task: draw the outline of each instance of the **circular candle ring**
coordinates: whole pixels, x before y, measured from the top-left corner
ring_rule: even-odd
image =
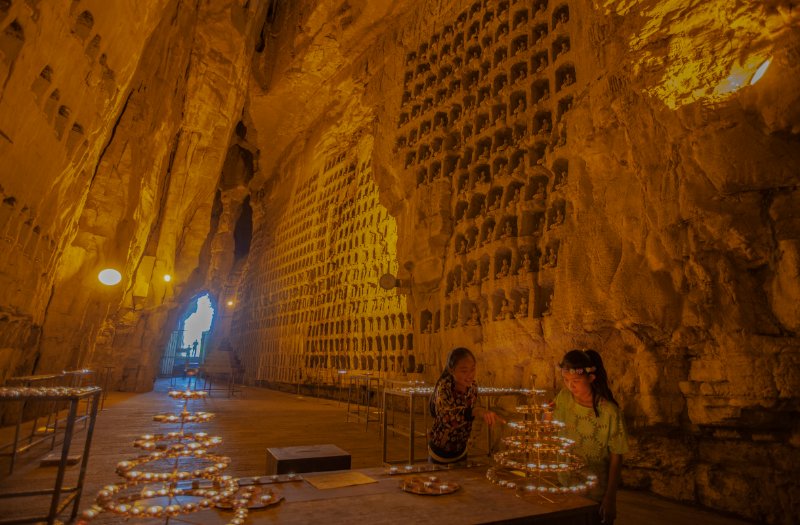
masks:
[[[116,473],[130,482],[151,482],[184,480],[194,478],[214,479],[230,464],[230,458],[223,456],[207,453],[203,448],[194,450],[171,450],[163,452],[156,452],[118,463],[116,467]],[[213,462],[211,466],[191,471],[175,471],[168,473],[151,472],[134,470],[140,465],[157,461],[177,458],[193,458]]]
[[[151,434],[143,435],[133,442],[133,446],[145,450],[156,450],[163,451],[173,449],[185,449],[210,448],[220,445],[223,441],[221,437],[215,436],[210,436],[206,433],[202,432],[194,433],[187,433],[172,432],[164,434]]]
[[[192,400],[208,397],[208,392],[200,390],[171,390],[168,394],[171,398],[175,399]]]
[[[162,518],[192,513],[204,508],[209,508],[226,499],[230,500],[230,505],[235,511],[235,519],[244,520],[248,513],[247,507],[241,503],[241,499],[233,499],[238,487],[234,479],[229,477],[217,490],[196,488],[182,489],[175,487],[158,491],[149,491],[120,496],[121,492],[129,488],[138,486],[139,482],[126,482],[107,486],[99,491],[94,505],[82,513],[81,518],[88,520],[94,519],[100,513],[105,511],[126,517],[151,518]],[[172,503],[168,505],[135,505],[142,500],[144,495],[144,499],[169,496],[171,501],[173,497],[196,497],[201,499],[197,502]],[[231,520],[231,524],[237,523]]]
[[[172,423],[201,423],[210,421],[214,416],[214,414],[209,412],[196,412],[192,413],[188,412],[183,412],[178,414],[168,413],[157,414],[153,416],[153,420],[157,422]]]

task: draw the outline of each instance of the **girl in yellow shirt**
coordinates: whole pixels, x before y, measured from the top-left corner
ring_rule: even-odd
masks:
[[[572,350],[566,354],[559,365],[565,388],[560,391],[555,400],[554,418],[565,423],[565,437],[572,439],[575,443],[573,451],[585,460],[589,471],[598,476],[598,484],[587,496],[600,502],[600,523],[612,525],[616,517],[616,494],[619,482],[623,454],[628,452],[627,436],[622,412],[609,387],[607,375],[600,355],[595,350]]]

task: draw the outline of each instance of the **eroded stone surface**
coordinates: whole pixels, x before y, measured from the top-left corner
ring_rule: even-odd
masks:
[[[461,344],[477,352],[482,384],[551,387],[558,382],[554,365],[566,349],[591,346],[601,351],[634,439],[624,476],[626,484],[772,523],[788,523],[800,512],[797,491],[800,303],[798,193],[798,15],[789,2],[553,1],[279,2],[268,7],[235,1],[202,4],[166,0],[110,7],[82,0],[60,8],[20,1],[0,2],[0,153],[3,157],[0,220],[6,249],[0,256],[0,371],[4,377],[82,365],[115,365],[115,386],[148,389],[170,332],[190,297],[209,289],[224,314],[212,334],[211,347],[234,352],[244,364],[246,381],[338,381],[337,369],[433,380],[448,349]],[[119,289],[99,290],[94,276],[101,265],[117,266],[125,277]],[[398,276],[400,286],[385,292],[376,281],[386,271]],[[748,85],[767,59],[770,65],[759,83]]]

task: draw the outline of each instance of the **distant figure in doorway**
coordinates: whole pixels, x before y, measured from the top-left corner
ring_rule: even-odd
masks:
[[[563,358],[559,366],[565,388],[560,391],[555,400],[554,418],[565,423],[565,436],[575,442],[573,451],[585,460],[589,471],[598,476],[598,484],[587,496],[601,503],[596,523],[612,525],[616,517],[616,495],[619,482],[623,454],[629,452],[623,414],[609,387],[607,374],[599,353],[593,350],[571,350]]]
[[[479,406],[478,399],[478,386],[475,380],[476,360],[472,352],[466,348],[460,347],[452,350],[447,359],[446,365],[435,386],[429,402],[433,423],[429,438],[428,448],[430,461],[441,464],[453,463],[465,459],[467,454],[467,446],[475,417],[482,417],[488,425],[493,425],[499,421],[504,422],[498,415]]]

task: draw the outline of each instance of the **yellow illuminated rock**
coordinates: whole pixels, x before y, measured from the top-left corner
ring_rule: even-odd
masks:
[[[623,483],[768,523],[787,523],[800,513],[798,490],[800,323],[800,38],[797,9],[790,1],[540,0],[189,2],[182,0],[50,3],[0,0],[0,377],[113,365],[111,386],[123,390],[148,390],[161,369],[162,354],[192,299],[208,290],[218,314],[207,344],[211,351],[230,351],[243,364],[245,383],[264,386],[341,381],[340,370],[395,379],[435,379],[450,348],[465,345],[479,356],[479,381],[484,385],[551,388],[558,380],[554,364],[571,348],[595,347],[602,353],[633,437]],[[121,284],[105,288],[96,278],[103,267],[121,271]]]

